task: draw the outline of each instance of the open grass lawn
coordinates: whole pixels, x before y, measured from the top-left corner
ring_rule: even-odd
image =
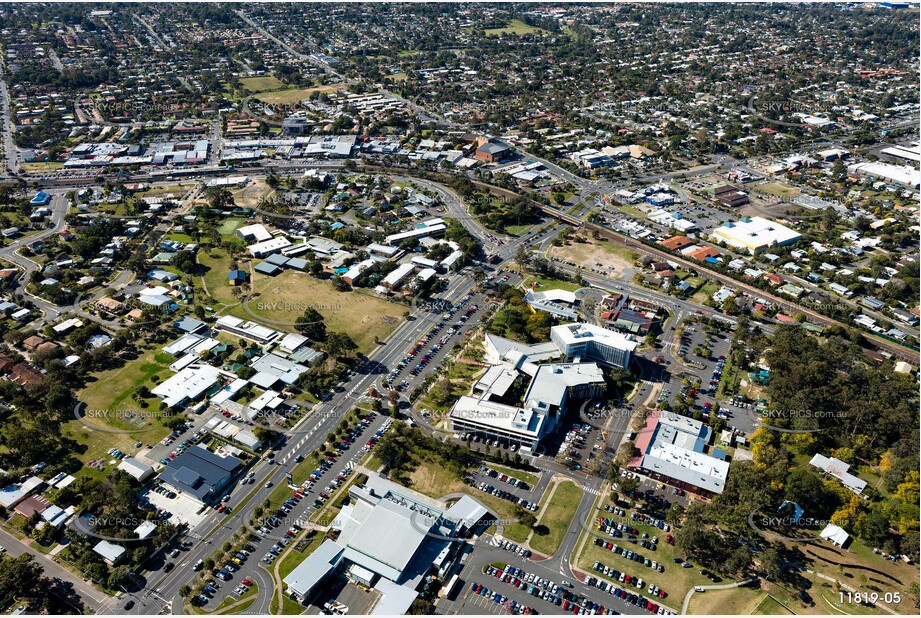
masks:
[[[755,608],[768,596],[756,583],[753,587],[748,586],[725,590],[709,590],[702,593],[697,593],[692,596],[688,609],[688,615],[711,615],[715,614],[738,615],[748,615],[754,613]],[[670,597],[665,600],[669,606],[679,609],[683,599],[683,595],[670,602]]]
[[[501,28],[488,29],[484,32],[488,35],[500,35],[512,34],[516,35],[537,34],[545,34],[548,32],[543,29],[531,26],[517,19],[513,19],[505,26]]]
[[[510,236],[517,237],[527,233],[535,228],[533,222],[532,224],[510,225],[505,228],[505,233]]]
[[[647,550],[622,538],[614,538],[593,526],[591,535],[586,540],[584,549],[577,561],[578,566],[597,577],[604,577],[593,571],[593,562],[598,561],[619,571],[642,578],[646,584],[653,583],[669,593],[664,602],[670,606],[680,605],[687,591],[697,585],[713,585],[706,577],[700,574],[698,568],[684,568],[672,561],[678,555],[675,547],[665,542],[665,532],[655,527],[641,524],[630,519],[629,514],[623,518],[618,518],[602,509],[595,509],[592,522],[597,522],[597,518],[602,516],[610,518],[637,528],[641,534],[645,531],[650,537],[659,537],[656,551]],[[660,573],[602,547],[594,545],[594,537],[599,537],[606,541],[639,553],[653,561],[664,565],[665,571]],[[725,579],[721,583],[732,583]],[[677,534],[673,529],[671,534]]]
[[[176,184],[157,186],[134,194],[136,198],[145,197],[165,197],[171,195],[178,199],[185,195],[194,184],[183,185],[178,183]]]
[[[769,182],[757,186],[757,191],[763,193],[785,199],[789,199],[797,196],[801,194],[800,190],[791,186],[777,182]]]
[[[342,88],[342,84],[333,86],[323,86],[311,88],[287,88],[262,91],[255,95],[255,98],[265,103],[272,104],[291,104],[300,102],[309,98],[313,92],[333,92]]]
[[[570,526],[579,524],[572,521],[578,506],[582,498],[582,490],[574,482],[564,481],[557,485],[549,504],[538,520],[538,525],[546,527],[550,532],[545,535],[533,535],[530,544],[532,549],[549,556],[555,554]]]
[[[579,283],[555,279],[541,276],[527,275],[522,283],[522,287],[530,289],[535,281],[539,284],[534,289],[541,291],[552,289],[561,289],[569,291],[575,291],[581,288]]]
[[[408,79],[408,75],[404,72],[400,72],[385,76],[386,80],[398,82],[406,81]]]
[[[25,172],[31,174],[39,174],[53,172],[63,169],[63,163],[55,162],[23,162],[20,168]]]
[[[197,242],[190,235],[183,233],[175,232],[171,232],[166,234],[164,238],[166,240],[171,240],[187,244]]]
[[[223,236],[230,236],[235,232],[238,227],[242,226],[244,220],[240,218],[231,218],[222,222],[218,229],[218,233]]]
[[[645,219],[646,213],[632,206],[628,205],[617,205],[616,209],[629,215],[639,219]]]
[[[766,595],[752,613],[759,615],[790,615],[794,613],[783,607],[785,606],[771,596]]]
[[[93,375],[94,379],[77,396],[85,405],[82,414],[82,420],[75,419],[64,424],[63,433],[86,446],[86,450],[77,456],[84,462],[99,458],[108,458],[106,454],[109,449],[117,448],[132,455],[136,450],[134,443],[139,442],[152,444],[161,439],[170,431],[161,424],[158,399],[154,397],[146,400],[148,408],[143,408],[139,399],[134,396],[136,389],[145,383],[150,389],[155,384],[149,380],[155,373],[164,379],[172,374],[167,368],[173,357],[151,349],[122,367]],[[148,421],[137,424],[126,419],[130,412],[148,416]],[[99,425],[101,430],[97,431],[87,425]],[[120,430],[127,433],[111,432],[104,429]],[[84,469],[89,475],[95,471]]]
[[[901,592],[904,606],[907,589],[910,584],[919,582],[919,573],[916,565],[910,565],[901,561],[895,562],[888,561],[873,553],[871,549],[857,539],[853,539],[847,550],[838,549],[825,541],[798,547],[811,561],[810,567],[815,571],[845,582],[863,592],[871,592],[874,588],[884,591]],[[867,569],[872,569],[882,573],[874,573]],[[834,602],[839,600],[835,594]],[[796,544],[790,543],[791,548]]]
[[[307,274],[288,270],[275,277],[256,274],[252,282],[254,293],[245,305],[238,305],[231,310],[233,314],[245,319],[254,319],[269,327],[291,331],[297,318],[303,314],[307,307],[314,307],[324,318],[328,331],[343,332],[351,336],[362,353],[367,353],[375,347],[375,337],[383,341],[402,321],[402,315],[407,310],[404,306],[396,304],[362,291],[338,292],[330,281],[317,279]]]
[[[267,76],[242,78],[239,80],[243,88],[251,92],[258,92],[285,88],[286,84],[273,76]]]
[[[699,290],[693,294],[691,298],[695,302],[702,303],[711,298],[713,294],[717,292],[720,288],[720,284],[709,280],[705,280]],[[689,278],[688,281],[691,285],[695,285],[698,278]]]
[[[202,247],[197,254],[198,263],[205,267],[205,271],[202,276],[208,292],[215,301],[227,305],[231,305],[240,302],[233,294],[233,287],[227,282],[227,276],[230,270],[231,258],[225,250],[214,247]]]

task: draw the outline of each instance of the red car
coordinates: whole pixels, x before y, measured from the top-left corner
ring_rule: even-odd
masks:
[[[250,580],[246,578],[241,579],[241,583],[248,586],[252,586],[253,584],[254,583]]]

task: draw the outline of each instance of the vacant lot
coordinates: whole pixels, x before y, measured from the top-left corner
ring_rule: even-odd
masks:
[[[262,199],[267,197],[275,191],[265,183],[264,179],[252,179],[245,187],[232,190],[231,192],[233,196],[235,204],[240,207],[247,208],[253,208],[257,207]]]
[[[583,242],[568,241],[566,245],[558,247],[551,247],[548,251],[549,256],[573,263],[590,272],[591,269],[606,271],[612,276],[621,277],[638,256],[627,249],[606,241],[596,241],[589,239]]]
[[[146,197],[172,198],[177,200],[184,196],[195,184],[191,183],[185,185],[178,183],[175,184],[152,187],[141,192],[135,193],[135,198]]]
[[[272,104],[292,104],[300,102],[309,98],[312,93],[317,92],[333,92],[342,88],[344,85],[331,85],[311,88],[287,88],[276,90],[272,90],[262,91],[255,95],[255,98],[265,103]]]
[[[350,335],[358,345],[360,353],[368,353],[375,345],[375,338],[382,341],[399,325],[406,308],[363,291],[338,292],[330,281],[316,279],[304,273],[288,270],[275,277],[256,274],[252,282],[254,294],[244,305],[234,307],[232,312],[239,317],[261,321],[268,327],[291,331],[296,320],[310,306],[324,316],[328,331],[344,332]]]
[[[553,555],[559,548],[565,535],[569,530],[571,525],[579,525],[572,522],[582,497],[582,490],[574,482],[564,481],[558,484],[545,511],[541,515],[538,521],[538,526],[546,528],[548,533],[544,535],[533,535],[530,544],[533,549],[548,556]]]
[[[287,88],[284,83],[273,76],[264,76],[260,77],[251,77],[239,79],[243,88],[251,92],[257,92]]]
[[[798,189],[778,182],[769,182],[757,186],[754,192],[755,194],[762,193],[785,199],[790,199],[797,196],[802,192]]]
[[[511,34],[515,35],[538,34],[544,34],[548,31],[543,30],[543,29],[531,26],[517,19],[513,19],[505,26],[501,28],[488,29],[484,31],[488,35],[504,35]]]

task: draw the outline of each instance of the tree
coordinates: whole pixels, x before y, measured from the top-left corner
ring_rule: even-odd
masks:
[[[178,591],[180,595],[185,598],[189,597],[192,591],[191,587],[187,584],[183,584]]]
[[[777,551],[774,547],[767,547],[759,556],[759,561],[761,569],[766,575],[767,579],[775,582],[779,582],[783,575],[784,571],[782,559]]]
[[[750,549],[746,545],[741,545],[734,550],[725,563],[725,568],[727,572],[740,577],[746,574],[752,565],[753,559]]]
[[[316,342],[326,341],[327,335],[326,327],[323,316],[317,310],[312,307],[308,307],[300,317],[295,321],[295,329],[310,340]]]
[[[537,523],[537,518],[534,513],[519,506],[515,510],[515,516],[519,523],[529,529],[533,529]]]
[[[348,334],[336,332],[332,332],[327,335],[326,340],[326,345],[327,351],[331,356],[338,357],[350,357],[354,351],[358,349],[357,345],[354,341]]]
[[[630,495],[638,488],[639,484],[636,478],[632,477],[626,477],[621,480],[620,485],[620,491],[626,495]]]
[[[675,501],[669,509],[666,514],[666,521],[676,524],[680,522],[682,517],[685,512],[685,507],[681,504]]]
[[[109,574],[107,587],[111,590],[125,590],[131,583],[131,568],[125,564],[112,569],[111,573]]]
[[[14,558],[7,556],[0,556],[0,603],[3,607],[7,607],[17,600],[35,596],[45,587],[46,580],[42,577],[43,568],[35,562],[30,554],[26,553]]]

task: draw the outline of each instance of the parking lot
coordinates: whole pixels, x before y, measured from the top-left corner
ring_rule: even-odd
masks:
[[[454,601],[443,601],[439,603],[439,613],[476,614],[513,614],[525,615],[525,608],[531,608],[531,613],[558,615],[566,613],[579,614],[581,609],[584,613],[611,614],[637,614],[646,612],[613,594],[585,584],[551,569],[539,562],[533,562],[521,556],[490,546],[478,545],[467,565],[461,572],[462,587]],[[492,566],[495,562],[505,566],[500,572]],[[485,597],[482,589],[488,589],[491,594]],[[497,592],[500,596],[499,601],[494,600]],[[477,586],[483,587],[477,592]]]
[[[547,455],[553,457],[561,464],[566,466],[571,470],[592,469],[605,455],[606,444],[599,428],[587,423],[576,422],[569,425],[569,430],[565,433],[561,430],[547,440],[545,446]],[[599,427],[604,425],[603,419],[595,419]]]
[[[540,499],[546,486],[549,482],[549,475],[542,473],[537,484],[532,485],[514,476],[514,471],[510,474],[491,469],[482,464],[479,469],[470,474],[467,481],[470,486],[489,494],[517,503],[533,512],[537,512]]]
[[[671,364],[668,381],[663,387],[659,401],[668,401],[674,410],[683,402],[689,411],[698,410],[706,416],[717,401],[716,396],[727,356],[729,352],[732,336],[730,331],[707,333],[699,323],[684,322],[682,335],[674,340],[674,353],[684,363]],[[702,356],[697,353],[704,349],[709,351],[709,356]],[[727,425],[732,425],[731,420],[726,412]]]

